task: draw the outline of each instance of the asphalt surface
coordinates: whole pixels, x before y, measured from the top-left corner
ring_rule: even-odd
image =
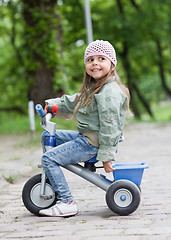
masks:
[[[41,151],[40,147],[29,150],[22,149],[19,154],[15,147],[15,137],[0,137],[0,152],[1,156],[0,165],[0,233],[0,239],[6,240],[9,239],[21,239],[25,240],[30,239],[42,240],[46,239],[75,240],[85,240],[89,239],[94,240],[108,240],[112,239],[121,240],[171,240],[171,143],[171,124],[149,124],[141,123],[137,124],[129,124],[125,129],[125,141],[119,145],[119,149],[117,162],[147,162],[150,168],[144,171],[141,187],[141,201],[137,210],[129,216],[120,216],[114,215],[112,211],[108,209],[105,200],[105,192],[92,184],[77,176],[65,170],[64,171],[68,180],[72,193],[79,207],[79,211],[78,215],[69,218],[51,217],[37,217],[30,213],[24,206],[21,197],[22,188],[27,180],[32,176],[41,172],[36,166],[40,163]],[[12,177],[18,174],[18,178],[11,184],[5,180],[5,176]],[[98,173],[104,174],[104,170],[99,168]],[[112,174],[106,174],[111,180]]]

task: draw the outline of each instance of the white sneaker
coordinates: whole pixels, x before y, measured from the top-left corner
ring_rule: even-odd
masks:
[[[40,215],[51,216],[55,217],[59,217],[72,216],[77,214],[78,213],[78,209],[75,201],[66,202],[66,203],[58,201],[55,205],[47,209],[41,210],[39,212]]]

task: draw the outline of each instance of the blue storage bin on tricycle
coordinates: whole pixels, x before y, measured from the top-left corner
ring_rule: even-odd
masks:
[[[112,166],[115,170],[113,171],[114,181],[117,181],[121,179],[125,179],[131,181],[137,185],[138,187],[141,183],[142,178],[144,170],[145,169],[149,168],[148,167],[147,163],[143,162],[139,163],[116,163],[112,164]]]

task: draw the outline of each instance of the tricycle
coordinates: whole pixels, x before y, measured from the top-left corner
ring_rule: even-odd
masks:
[[[102,166],[96,166],[97,161],[96,156],[91,159],[85,162],[83,167],[81,164],[66,165],[64,168],[81,177],[95,185],[100,188],[106,192],[106,203],[110,210],[114,213],[121,216],[128,215],[134,212],[138,207],[140,203],[141,191],[140,187],[144,169],[148,168],[148,166],[145,162],[135,163],[115,163],[112,165],[114,169],[113,174],[114,179],[112,180],[107,179],[105,175],[99,174],[95,171]],[[22,199],[25,206],[30,212],[37,216],[40,216],[39,211],[43,209],[49,208],[55,204],[57,199],[57,195],[54,191],[43,169],[41,174],[36,175],[30,178],[25,184],[23,188],[22,195]],[[35,108],[37,112],[41,118],[41,127],[51,134],[46,137],[45,146],[46,151],[56,146],[55,133],[56,127],[56,123],[50,121],[52,117],[57,113],[58,107],[56,106],[48,106],[48,112],[46,115],[44,110],[40,104],[37,104]],[[37,167],[42,168],[41,164]]]

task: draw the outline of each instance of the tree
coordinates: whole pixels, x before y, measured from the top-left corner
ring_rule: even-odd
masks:
[[[59,45],[57,41],[59,19],[57,15],[57,4],[56,0],[39,0],[41,1],[33,0],[30,1],[24,0],[22,2],[23,15],[25,24],[23,35],[25,41],[23,45],[23,51],[25,51],[24,61],[25,65],[27,79],[26,80],[29,84],[29,91],[35,103],[39,103],[43,104],[45,99],[53,96],[53,81],[55,73],[59,62],[58,58],[59,50]]]

